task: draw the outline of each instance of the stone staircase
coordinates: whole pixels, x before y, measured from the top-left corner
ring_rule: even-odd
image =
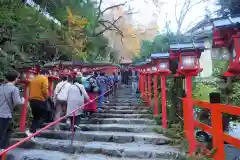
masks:
[[[28,141],[16,149],[8,153],[8,159],[15,160],[135,160],[139,159],[162,160],[171,160],[178,159],[179,152],[177,148],[169,145],[170,139],[155,133],[152,130],[156,124],[152,116],[148,111],[146,106],[142,106],[139,99],[131,95],[131,90],[130,85],[118,89],[117,97],[111,100],[110,104],[104,107],[104,113],[95,113],[93,118],[89,119],[83,119],[80,124],[81,130],[76,130],[74,137],[65,124],[61,124],[62,131],[54,131],[50,129],[42,133],[36,138],[37,142]],[[12,143],[15,143],[22,139],[25,135],[22,133],[16,133],[12,135]]]

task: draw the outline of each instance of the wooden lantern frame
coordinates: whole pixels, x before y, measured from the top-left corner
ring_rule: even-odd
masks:
[[[157,70],[155,71],[154,72],[161,75],[167,75],[171,74],[170,67],[169,57],[169,53],[154,53],[156,54],[152,54],[151,57],[153,66],[155,66]],[[168,67],[167,69],[162,69],[160,68],[160,64],[163,64],[161,63],[166,63]]]
[[[214,19],[213,22],[213,45],[212,43],[213,48],[219,48],[224,47],[228,49],[230,53],[229,60],[229,65],[227,70],[224,74],[224,76],[240,76],[240,27],[239,23],[240,23],[239,19],[240,17],[230,17],[226,18],[222,18]],[[233,53],[235,49],[235,51],[236,57],[233,57]]]
[[[19,79],[18,83],[23,84],[28,84],[30,80],[30,75],[33,74],[34,74],[35,77],[37,74],[38,73],[36,68],[34,67],[27,67],[29,68],[24,68],[20,69],[20,75],[21,73],[20,77],[20,81]],[[25,76],[22,75],[26,74],[25,75]]]
[[[189,76],[196,76],[204,69],[200,68],[200,66],[199,59],[201,55],[201,52],[203,52],[205,47],[204,48],[204,43],[195,43],[197,44],[191,43],[184,43],[180,44],[174,44],[170,46],[170,54],[173,56],[169,56],[174,59],[178,59],[179,61],[178,65],[177,72],[174,76],[174,77]],[[190,56],[194,58],[194,66],[184,66],[183,63],[183,57],[186,56]]]

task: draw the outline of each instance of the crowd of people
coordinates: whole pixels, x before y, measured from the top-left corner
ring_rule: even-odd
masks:
[[[62,75],[54,90],[53,97],[49,97],[48,71],[43,69],[39,74],[30,81],[29,86],[29,102],[33,118],[30,126],[26,133],[28,137],[44,126],[44,124],[54,121],[67,114],[70,114],[68,120],[65,122],[70,124],[72,129],[80,128],[78,125],[82,117],[91,118],[93,112],[103,112],[103,103],[109,103],[110,96],[115,96],[117,88],[123,79],[125,84],[127,84],[128,78],[129,75],[123,74],[124,76],[122,79],[121,73],[113,73],[109,75],[103,72],[85,73],[78,72],[74,78],[69,75]],[[24,98],[20,96],[20,91],[15,85],[18,80],[19,75],[16,71],[11,71],[6,74],[6,82],[0,85],[0,130],[1,128],[0,137],[0,148],[6,148],[8,140],[7,135],[8,123],[13,119],[13,107],[24,104]],[[132,88],[133,94],[136,94],[138,86],[137,84],[138,78],[137,72],[132,72]],[[54,131],[59,131],[60,127],[59,123],[54,126]],[[74,114],[70,115],[74,110]],[[31,139],[35,142],[35,138]],[[78,109],[81,105],[82,107]]]
[[[60,76],[60,82],[57,83],[52,97],[49,97],[48,92],[49,91],[48,74],[48,70],[43,70],[29,82],[29,102],[33,118],[29,130],[26,131],[27,136],[29,136],[36,132],[38,129],[42,128],[44,124],[58,119],[66,114],[69,114],[75,111],[73,115],[72,113],[67,121],[74,129],[79,127],[78,125],[82,116],[91,117],[92,113],[97,112],[103,112],[103,103],[109,103],[109,97],[115,95],[117,86],[121,78],[120,73],[109,75],[103,72],[97,73],[98,72],[90,73],[78,73],[74,78],[69,75],[64,75]],[[2,130],[0,133],[0,148],[6,148],[8,140],[7,139],[7,132],[9,121],[11,121],[13,117],[13,108],[16,106],[20,106],[24,104],[24,98],[20,96],[20,92],[16,85],[19,75],[16,71],[11,71],[6,74],[6,82],[0,85],[0,129]],[[56,131],[60,130],[59,124],[55,124],[54,129]],[[77,110],[81,105],[81,109]],[[33,137],[32,141],[36,141]]]

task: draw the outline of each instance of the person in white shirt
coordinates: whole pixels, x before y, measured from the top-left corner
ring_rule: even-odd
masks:
[[[81,77],[78,77],[73,80],[73,84],[70,87],[67,100],[67,114],[69,114],[75,110],[79,108],[81,108],[75,112],[75,115],[73,115],[73,114],[69,116],[71,124],[71,128],[74,127],[74,129],[79,128],[78,125],[80,122],[80,116],[82,113],[84,106],[83,106],[85,101],[90,101],[90,99],[84,87],[81,83]],[[75,121],[73,121],[73,116],[75,116]]]
[[[67,101],[69,89],[71,87],[71,83],[68,82],[68,76],[63,76],[62,79],[62,81],[57,84],[54,92],[54,100],[56,108],[55,120],[59,119],[61,117],[64,107],[65,109],[67,105]],[[55,130],[59,130],[60,129],[59,124],[56,124],[55,126]]]

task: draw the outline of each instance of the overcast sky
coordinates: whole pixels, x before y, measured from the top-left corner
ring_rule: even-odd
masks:
[[[135,22],[143,25],[147,25],[150,21],[154,19],[153,15],[155,11],[156,10],[154,5],[152,4],[152,0],[133,0],[130,4],[133,9],[140,12],[136,14],[135,13],[134,18]],[[167,13],[168,18],[171,22],[171,29],[176,30],[175,9],[175,0],[160,0],[165,3],[161,8],[161,13],[156,17],[159,25],[160,29],[163,29],[165,22],[165,18]],[[209,2],[207,3],[203,3],[193,8],[187,15],[183,25],[183,30],[189,26],[189,23],[193,24],[192,20],[193,21],[194,21],[205,14],[205,8],[207,7],[211,10],[215,10],[216,8],[215,4],[215,0],[209,0]],[[124,2],[127,0],[104,0],[106,6],[122,2]],[[180,12],[180,10],[182,6],[181,3],[178,8],[178,15]],[[185,1],[181,0],[177,0],[183,3]]]

